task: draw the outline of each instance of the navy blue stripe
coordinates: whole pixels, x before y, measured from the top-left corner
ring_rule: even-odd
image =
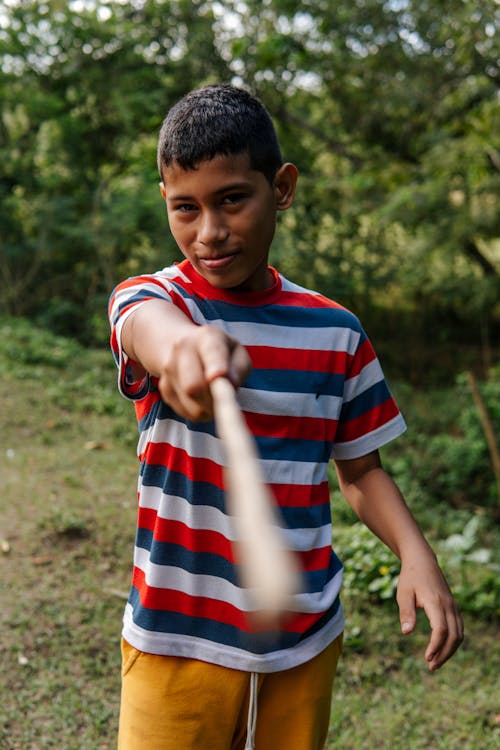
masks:
[[[245,387],[261,390],[288,393],[299,393],[334,396],[339,397],[343,395],[345,374],[332,374],[310,371],[255,368],[250,373],[245,383]]]
[[[194,302],[206,321],[222,319],[227,322],[254,322],[273,325],[284,326],[288,328],[299,327],[324,328],[333,327],[349,328],[357,332],[361,331],[360,322],[354,314],[347,310],[328,306],[311,308],[298,306],[281,305],[277,303],[258,305],[233,304],[225,301],[203,299],[175,284],[177,290],[181,296]]]
[[[331,453],[331,441],[325,441],[320,433],[317,440],[302,440],[294,438],[276,438],[259,436],[255,438],[258,446],[258,451],[261,458],[268,460],[284,460],[296,462],[305,462],[328,463]]]
[[[184,498],[193,505],[208,505],[224,511],[224,492],[212,483],[203,481],[192,481],[180,472],[175,472],[160,464],[146,464],[142,462],[140,469],[143,486],[153,486],[161,488],[165,494],[169,494]]]
[[[328,502],[323,504],[307,507],[279,507],[280,514],[283,518],[285,526],[291,529],[296,528],[309,528],[314,529],[325,525],[331,523],[331,511]]]
[[[226,580],[233,584],[238,586],[238,567],[222,556],[215,553],[195,552],[187,549],[181,545],[169,542],[160,542],[153,539],[153,532],[147,529],[139,528],[136,535],[136,545],[150,551],[150,561],[157,565],[178,567],[192,574],[212,575]]]
[[[343,404],[341,411],[339,422],[344,423],[352,419],[362,416],[372,409],[382,404],[390,398],[391,396],[385,380],[382,379],[371,387],[350,401]]]
[[[198,423],[192,422],[181,417],[167,404],[160,399],[154,402],[148,412],[139,420],[138,424],[140,432],[146,430],[153,425],[156,419],[161,420],[169,419],[181,423],[186,424],[189,430],[200,433],[204,433],[212,435],[216,435],[214,420]],[[156,391],[156,387],[151,387],[151,392]]]
[[[278,637],[273,633],[246,633],[231,625],[199,617],[194,617],[174,612],[167,612],[149,609],[140,605],[139,591],[132,586],[129,599],[134,611],[133,619],[137,625],[148,631],[169,633],[202,638],[221,646],[225,645],[243,650],[252,654],[271,654],[275,651],[291,648],[297,645],[303,638],[308,637],[322,628],[337,613],[340,603],[338,598],[330,608],[310,630],[303,636],[297,633],[280,633]]]

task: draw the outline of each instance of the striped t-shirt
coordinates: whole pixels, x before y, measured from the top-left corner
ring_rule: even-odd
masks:
[[[390,393],[372,347],[356,317],[341,306],[284,278],[271,268],[274,284],[262,292],[235,292],[212,287],[186,261],[153,274],[134,277],[117,286],[110,298],[111,345],[119,371],[119,388],[123,395],[134,400],[139,430],[138,516],[131,590],[124,616],[123,637],[137,649],[151,653],[190,657],[238,669],[259,672],[273,672],[297,666],[321,652],[343,630],[343,616],[339,596],[343,567],[331,547],[332,530],[327,472],[330,459],[355,459],[378,448],[403,432],[406,426]],[[121,347],[121,328],[128,315],[150,299],[163,299],[175,305],[195,323],[219,326],[246,347],[254,367],[236,396],[256,442],[264,475],[275,497],[286,543],[296,553],[303,572],[303,590],[293,599],[293,612],[279,632],[255,634],[248,617],[249,600],[240,580],[233,547],[235,533],[231,516],[225,510],[223,477],[224,453],[213,422],[192,423],[178,416],[160,397],[154,376],[134,383],[129,360]]]

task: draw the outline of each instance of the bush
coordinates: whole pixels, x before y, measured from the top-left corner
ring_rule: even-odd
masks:
[[[461,534],[453,534],[439,544],[438,548],[440,560],[450,576],[454,595],[461,609],[465,612],[469,612],[487,619],[500,617],[500,565],[494,558],[493,550],[485,546],[480,546],[480,536],[484,529],[484,520],[476,515],[471,518],[465,526]]]
[[[393,598],[396,591],[399,574],[399,561],[391,551],[371,533],[367,527],[359,522],[340,529],[334,543],[335,548],[344,565],[344,591],[346,596],[366,599],[367,595],[380,602]]]
[[[451,533],[445,528],[450,518],[449,508],[464,509],[468,514],[478,508],[496,512],[498,501],[498,493],[488,447],[478,413],[469,388],[466,375],[462,373],[451,387],[424,394],[404,386],[397,398],[408,420],[409,429],[406,437],[387,447],[383,452],[388,468],[410,503],[424,516],[429,513],[429,527],[435,525],[438,536]],[[491,369],[487,379],[479,384],[482,397],[496,433],[500,434],[500,366]],[[435,511],[439,503],[439,515]],[[459,526],[463,528],[463,518]]]

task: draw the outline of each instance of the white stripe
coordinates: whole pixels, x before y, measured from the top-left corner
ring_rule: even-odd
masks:
[[[159,294],[168,301],[171,301],[168,290],[164,287],[162,288],[156,283],[141,280],[136,284],[119,289],[116,291],[111,309],[112,313],[121,306],[125,306],[129,300],[134,297],[137,293],[141,292],[143,294],[146,290],[158,296]]]
[[[299,285],[291,281],[285,277],[280,274],[280,277],[282,286],[282,290],[288,292],[301,293],[315,297],[318,297],[318,293],[312,290]]]
[[[144,574],[147,585],[151,587],[176,591],[195,597],[212,598],[229,604],[244,612],[254,611],[255,607],[252,604],[252,589],[244,589],[220,577],[186,571],[176,566],[159,565],[150,561],[148,551],[140,547],[135,547],[134,563]],[[342,569],[328,583],[321,592],[301,593],[294,595],[291,601],[290,610],[299,613],[315,613],[324,611],[330,606],[339,592],[342,580]]]
[[[155,510],[161,519],[183,523],[191,529],[196,530],[205,530],[218,533],[233,542],[236,538],[232,517],[220,510],[211,506],[201,505],[194,506],[185,499],[181,497],[164,493],[160,487],[139,485],[140,499],[140,507]]]
[[[344,392],[344,402],[348,402],[377,383],[383,380],[384,378],[379,361],[375,358],[362,369],[358,375],[345,381]]]
[[[191,282],[187,276],[181,271],[178,265],[171,265],[173,266],[168,266],[157,272],[154,275],[158,277],[163,277],[170,280],[174,280],[178,278],[182,279],[186,284],[191,284]]]
[[[332,533],[332,525],[329,523],[322,526],[313,528],[298,528],[294,529],[286,528],[282,529],[284,539],[287,547],[293,551],[306,552],[316,549],[320,549],[331,545]]]
[[[338,419],[342,403],[342,398],[337,396],[309,394],[308,393],[280,392],[252,389],[240,387],[237,392],[237,399],[242,409],[246,412],[276,416],[284,415],[294,417],[301,417]]]
[[[260,463],[263,471],[265,480],[269,483],[291,485],[305,485],[318,486],[327,479],[328,461],[322,463],[301,461],[276,460],[272,459],[260,459]]]
[[[355,440],[342,443],[335,443],[332,450],[332,458],[340,460],[345,460],[359,457],[367,454],[381,447],[402,434],[406,429],[406,424],[401,414],[398,414],[391,420],[380,427],[365,435]]]
[[[158,443],[164,442],[177,449],[186,451],[190,457],[208,459],[220,465],[224,465],[224,453],[222,444],[219,438],[208,433],[189,429],[185,423],[174,419],[158,419],[141,433],[138,444],[138,453],[143,454],[149,442]]]

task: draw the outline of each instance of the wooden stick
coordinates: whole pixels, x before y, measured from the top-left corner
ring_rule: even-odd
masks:
[[[275,502],[262,474],[254,439],[249,432],[236,399],[234,388],[228,379],[219,376],[211,384],[217,430],[223,442],[226,456],[226,490],[228,511],[234,516],[237,532],[238,556],[241,567],[242,584],[248,588],[260,618],[269,624],[278,621],[283,613],[290,609],[291,597],[300,591],[300,578],[296,559],[285,544],[275,508]]]
[[[493,472],[496,480],[498,501],[500,506],[500,457],[497,445],[493,427],[488,411],[482,397],[475,377],[472,371],[467,371],[466,375],[472,395],[478,414],[490,454]]]

